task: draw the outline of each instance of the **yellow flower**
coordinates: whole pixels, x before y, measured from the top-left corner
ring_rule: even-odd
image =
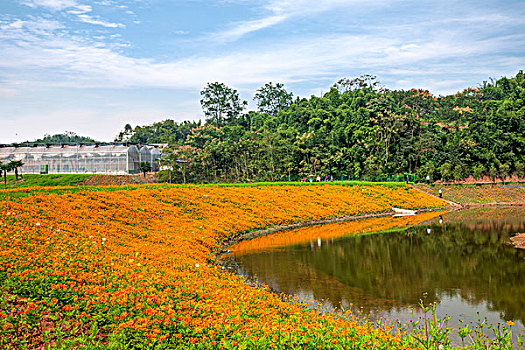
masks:
[[[513,326],[515,323],[513,321],[509,320],[510,321],[506,321],[506,324],[509,326]]]

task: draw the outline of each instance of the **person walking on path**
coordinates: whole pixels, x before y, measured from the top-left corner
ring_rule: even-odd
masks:
[[[439,198],[442,198],[443,193],[441,187],[439,190]]]
[[[427,174],[426,179],[427,185],[430,185],[430,176],[428,175]]]

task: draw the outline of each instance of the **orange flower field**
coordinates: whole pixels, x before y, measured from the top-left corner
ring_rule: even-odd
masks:
[[[258,228],[316,219],[388,211],[394,206],[405,208],[438,207],[446,203],[405,185],[354,185],[335,184],[254,186],[174,186],[162,185],[50,190],[39,189],[22,197],[5,197],[0,204],[0,349],[89,348],[133,349],[216,348],[338,348],[394,348],[413,347],[416,343],[403,339],[384,328],[378,329],[354,317],[340,318],[317,314],[283,296],[269,292],[266,287],[250,287],[242,278],[223,271],[214,256],[224,240],[237,234]],[[348,231],[364,229],[356,221],[343,223]],[[392,228],[386,221],[379,224],[381,230]]]

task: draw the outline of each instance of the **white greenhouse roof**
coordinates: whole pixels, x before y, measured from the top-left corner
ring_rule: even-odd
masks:
[[[66,145],[62,146],[58,145],[53,145],[49,146],[16,146],[0,147],[0,155],[25,154],[60,154],[64,155],[82,153],[126,153],[131,148],[136,148],[136,146],[114,145]]]

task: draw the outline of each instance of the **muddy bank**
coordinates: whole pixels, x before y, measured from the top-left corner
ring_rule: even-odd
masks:
[[[525,202],[495,202],[493,203],[460,203],[461,207],[466,209],[471,208],[483,207],[500,206],[525,206]]]
[[[157,182],[155,173],[147,173],[145,178],[142,174],[130,175],[92,175],[88,177],[85,181],[79,184],[85,186],[117,186],[135,184],[142,184],[155,183]]]

